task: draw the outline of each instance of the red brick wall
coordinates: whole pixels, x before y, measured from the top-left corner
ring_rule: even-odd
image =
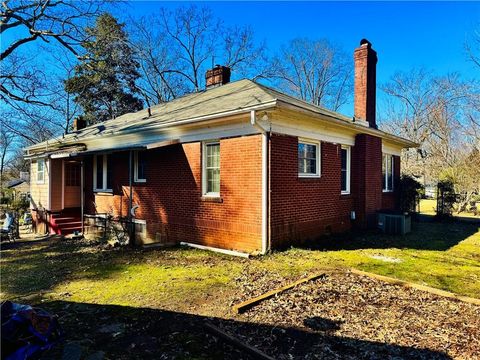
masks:
[[[358,134],[355,139],[355,145],[352,150],[352,171],[355,175],[355,180],[352,184],[353,193],[355,194],[355,200],[356,221],[355,225],[361,228],[373,228],[376,224],[376,212],[382,208],[382,145],[381,138],[365,134]]]
[[[313,239],[328,232],[337,232],[344,231],[350,228],[350,212],[353,207],[353,195],[341,195],[340,154],[341,145],[321,142],[321,178],[298,178],[298,141],[296,137],[272,134],[271,139],[271,242],[273,248],[282,247],[308,239]]]
[[[399,188],[400,174],[401,169],[400,166],[400,156],[394,156],[394,188],[393,192],[384,192],[382,195],[382,209],[397,209],[399,206],[399,197],[398,192]]]
[[[370,135],[362,134],[357,136],[355,144],[351,149],[351,195],[341,195],[340,144],[321,142],[321,178],[298,178],[298,163],[297,154],[298,138],[273,134],[271,140],[271,240],[273,249],[310,239],[314,239],[329,232],[340,232],[348,230],[353,226],[361,228],[376,226],[376,212],[381,209],[394,209],[397,204],[396,192],[388,194],[382,193],[382,160],[381,139]],[[395,183],[398,183],[400,171],[400,159],[395,156]],[[356,211],[356,220],[350,220],[352,210]]]
[[[261,135],[250,136],[225,139],[220,140],[221,182],[220,196],[223,202],[211,202],[202,198],[201,166],[201,143],[174,145],[148,151],[147,183],[134,183],[133,194],[133,203],[141,205],[136,214],[138,219],[147,220],[147,236],[152,239],[159,239],[163,242],[178,242],[183,241],[222,248],[252,252],[261,250],[261,164],[262,158]],[[129,190],[128,183],[128,152],[114,154],[114,195],[101,195],[92,193],[92,159],[86,165],[87,213],[94,210],[92,206],[94,200],[98,212],[113,212],[117,215],[127,215]]]

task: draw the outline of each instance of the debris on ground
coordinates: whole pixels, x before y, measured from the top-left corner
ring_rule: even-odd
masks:
[[[61,340],[62,334],[56,317],[41,309],[32,307],[28,305],[17,304],[10,301],[6,301],[1,304],[1,358],[7,360],[26,360],[36,358],[45,351],[50,349]]]
[[[415,289],[390,284],[346,271],[331,272],[327,278],[306,283],[264,301],[237,318],[238,322],[218,324],[224,331],[236,334],[241,340],[278,359],[416,359],[476,359],[480,353],[480,306],[442,297]],[[253,322],[259,326],[252,327]]]

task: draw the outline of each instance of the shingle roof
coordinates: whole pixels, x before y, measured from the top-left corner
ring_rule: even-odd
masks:
[[[170,124],[174,125],[184,120],[241,110],[279,101],[298,106],[348,123],[352,123],[352,119],[338,113],[330,111],[285,94],[253,81],[244,79],[211,89],[201,91],[183,96],[172,101],[151,107],[151,113],[149,117],[147,109],[132,113],[125,114],[117,118],[93,125],[72,133],[48,141],[49,146],[74,144],[90,138],[97,138],[101,136],[116,135],[133,132],[142,131],[148,128]],[[27,147],[27,150],[46,146],[46,142]]]
[[[7,188],[11,188],[21,184],[27,181],[23,179],[16,179],[9,181],[7,184]]]

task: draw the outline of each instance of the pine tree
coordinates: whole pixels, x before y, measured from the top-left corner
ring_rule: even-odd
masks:
[[[64,83],[66,91],[75,95],[75,101],[83,108],[84,118],[89,125],[102,121],[115,118],[125,113],[140,110],[143,106],[142,101],[134,95],[137,90],[135,82],[139,77],[138,69],[139,65],[134,58],[134,53],[128,42],[128,38],[123,28],[124,24],[119,23],[112,15],[105,13],[97,18],[95,26],[86,29],[90,39],[82,44],[86,52],[84,58],[75,69],[75,75]]]

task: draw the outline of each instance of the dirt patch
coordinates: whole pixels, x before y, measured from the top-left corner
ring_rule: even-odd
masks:
[[[439,359],[476,359],[480,353],[480,307],[441,297],[421,291],[384,283],[380,281],[347,272],[329,273],[327,278],[306,283],[263,302],[237,318],[250,324],[255,322],[259,327],[244,326],[239,322],[224,325],[226,330],[277,359],[354,359],[358,358],[373,359],[398,358]]]

